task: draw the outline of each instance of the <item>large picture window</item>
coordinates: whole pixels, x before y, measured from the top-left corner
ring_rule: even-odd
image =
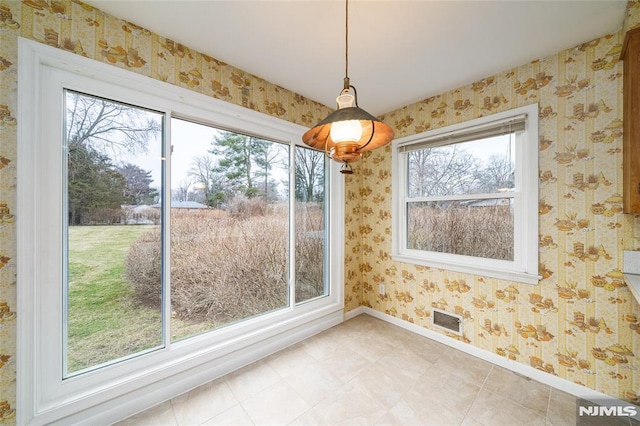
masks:
[[[343,213],[342,184],[336,167],[321,153],[297,144],[306,128],[36,43],[20,40],[19,204],[19,324],[18,415],[24,424],[76,423],[109,424],[245,365],[343,321],[342,234]]]
[[[394,209],[394,256],[400,260],[430,265],[488,276],[533,283],[537,282],[537,106],[534,105],[400,140],[394,142]]]

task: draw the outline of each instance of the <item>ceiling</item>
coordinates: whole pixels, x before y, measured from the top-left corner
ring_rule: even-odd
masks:
[[[349,4],[349,78],[358,91],[359,106],[376,116],[593,39],[619,30],[622,26],[626,7],[626,0],[590,1],[450,1],[352,0]],[[88,0],[86,2],[108,13],[126,20],[333,108],[345,74],[345,3],[341,0],[225,0],[194,1],[182,0]]]

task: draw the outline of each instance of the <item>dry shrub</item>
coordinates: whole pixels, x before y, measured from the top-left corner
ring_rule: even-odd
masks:
[[[172,311],[181,319],[197,321],[211,321],[218,325],[235,321],[285,306],[288,301],[288,289],[287,285],[288,269],[287,249],[288,239],[288,217],[271,215],[237,219],[206,210],[201,212],[171,212],[171,293]],[[160,278],[160,249],[156,243],[155,247],[143,245],[145,239],[159,238],[156,230],[154,237],[144,235],[132,247],[128,254],[126,262],[126,274],[134,287],[137,300],[147,304],[160,299],[158,285]]]
[[[408,225],[408,247],[412,249],[458,254],[492,259],[513,260],[513,218],[511,207],[507,206],[485,206],[479,207],[451,206],[445,207],[417,206],[410,209]]]
[[[324,291],[324,218],[321,204],[305,203],[296,203],[296,301],[296,303],[322,295]]]
[[[248,198],[241,194],[236,194],[227,205],[227,210],[234,218],[244,218],[258,216],[263,216],[267,211],[267,203],[265,199],[260,197],[254,198]]]
[[[161,254],[160,234],[159,230],[154,229],[141,235],[133,244],[129,249],[125,261],[125,276],[134,286],[137,301],[145,305],[156,308],[160,306],[161,302],[161,287],[160,274],[162,261]]]
[[[95,208],[90,210],[86,213],[81,216],[81,225],[96,225],[115,224],[121,222],[121,208]]]

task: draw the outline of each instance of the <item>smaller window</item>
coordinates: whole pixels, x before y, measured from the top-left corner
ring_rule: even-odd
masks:
[[[537,204],[538,196],[537,176],[538,172],[538,110],[536,104],[394,141],[393,148],[393,218],[393,255],[396,260],[521,282],[536,284],[539,279],[537,242],[538,228]]]

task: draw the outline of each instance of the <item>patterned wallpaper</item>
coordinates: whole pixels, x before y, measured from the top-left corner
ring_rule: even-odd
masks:
[[[311,126],[329,114],[330,109],[276,85],[130,23],[113,17],[80,2],[67,0],[0,0],[0,423],[15,423],[16,389],[16,219],[16,185],[17,37],[20,36],[176,85],[302,125]]]
[[[640,392],[640,377],[635,354],[640,353],[640,311],[619,277],[622,248],[640,248],[638,219],[620,214],[621,166],[622,65],[617,61],[623,35],[619,32],[387,114],[385,119],[401,137],[539,101],[541,127],[540,154],[540,271],[545,277],[537,287],[393,262],[390,257],[391,225],[390,147],[378,150],[356,165],[357,174],[346,177],[346,266],[345,311],[364,305],[427,327],[431,305],[462,314],[468,321],[464,341],[611,395],[635,400]],[[310,127],[330,112],[328,108],[220,61],[79,2],[70,0],[0,0],[0,423],[15,423],[16,283],[16,167],[17,39],[18,35]],[[627,29],[640,23],[638,3],[630,3]],[[387,282],[388,297],[380,298],[373,289],[377,282]]]
[[[622,279],[622,249],[640,249],[638,217],[622,214],[622,63],[619,59],[624,33],[620,31],[501,73],[386,114],[383,120],[395,129],[398,138],[534,103],[539,103],[540,132],[539,149],[539,271],[543,278],[536,286],[397,262],[391,259],[391,150],[389,146],[371,153],[358,165],[356,175],[347,180],[346,199],[347,224],[346,307],[352,310],[360,299],[363,305],[430,329],[430,309],[434,307],[459,314],[464,318],[464,336],[449,335],[472,345],[610,395],[640,403],[640,308]],[[640,19],[640,3],[629,3],[627,27],[636,26]],[[378,283],[386,283],[386,296],[377,294]]]

